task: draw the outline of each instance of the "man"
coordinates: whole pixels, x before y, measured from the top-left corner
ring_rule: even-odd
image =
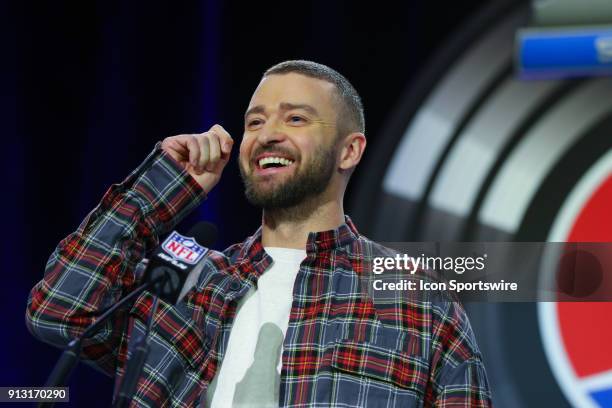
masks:
[[[375,303],[361,279],[374,252],[384,249],[360,235],[343,210],[343,197],[350,175],[362,157],[366,145],[363,110],[358,94],[345,78],[328,67],[308,61],[288,61],[270,68],[264,75],[247,108],[239,164],[248,200],[263,209],[261,228],[254,235],[220,253],[209,251],[176,306],[162,303],[155,318],[150,351],[133,400],[133,406],[388,406],[490,406],[490,395],[481,357],[463,309],[454,302],[413,302]],[[28,305],[27,322],[32,333],[51,344],[63,345],[95,320],[100,311],[137,285],[134,267],[182,217],[195,208],[220,180],[234,141],[220,125],[214,125],[207,133],[169,137],[122,184],[113,186],[77,230],[62,241],[49,260],[44,279],[33,288]],[[121,382],[131,339],[143,332],[152,297],[146,292],[125,312],[88,341],[82,350],[85,357]]]

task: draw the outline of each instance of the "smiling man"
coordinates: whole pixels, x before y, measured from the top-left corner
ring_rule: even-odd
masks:
[[[386,250],[361,235],[343,209],[343,197],[349,178],[360,161],[366,145],[363,110],[358,93],[343,76],[326,66],[308,61],[286,61],[267,70],[247,106],[239,163],[248,201],[262,208],[262,227],[244,241],[221,252],[209,251],[187,280],[179,304],[159,307],[152,334],[151,348],[132,402],[134,406],[338,406],[349,407],[382,406],[490,406],[490,394],[481,357],[462,306],[452,302],[413,302],[406,300],[378,305],[369,295],[363,279],[374,253]],[[28,327],[39,339],[62,346],[95,320],[102,309],[139,284],[134,267],[180,219],[196,207],[220,180],[234,142],[222,126],[214,125],[207,133],[167,137],[122,184],[114,186],[75,232],[61,241],[49,260],[44,279],[32,289],[27,312]],[[142,330],[150,305],[150,294],[144,293],[127,313],[121,315],[84,344],[83,356],[121,382],[132,340]]]

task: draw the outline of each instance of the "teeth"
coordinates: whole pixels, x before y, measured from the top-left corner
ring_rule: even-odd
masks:
[[[265,157],[267,158],[260,159],[259,162],[259,166],[263,168],[265,166],[269,164],[280,164],[284,166],[287,166],[293,163],[293,162],[294,161],[279,157]]]

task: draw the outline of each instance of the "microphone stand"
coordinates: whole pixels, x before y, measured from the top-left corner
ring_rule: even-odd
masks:
[[[136,297],[152,286],[167,278],[167,276],[163,275],[154,280],[141,285],[110,307],[93,323],[79,336],[71,340],[58,360],[47,380],[44,387],[63,387],[67,386],[68,380],[75,367],[78,362],[83,340],[87,338],[98,330],[118,309],[135,300]],[[51,408],[56,404],[53,402],[40,402],[38,408]],[[157,298],[155,298],[153,307],[157,308]]]
[[[142,372],[145,361],[150,349],[150,339],[149,335],[154,321],[154,317],[158,307],[160,297],[172,304],[176,303],[182,284],[178,285],[173,285],[173,280],[171,274],[166,270],[161,270],[161,274],[150,281],[153,282],[152,291],[154,295],[152,305],[147,320],[145,331],[136,341],[134,351],[127,362],[123,380],[115,402],[113,408],[127,408],[132,400],[134,394],[136,390],[138,380]],[[165,284],[169,284],[169,287],[164,287]]]
[[[155,287],[155,294],[149,315],[147,319],[147,323],[145,331],[136,341],[134,351],[132,355],[126,363],[126,368],[120,390],[117,396],[117,399],[113,407],[120,408],[127,408],[130,403],[137,386],[137,382],[143,368],[145,361],[150,349],[150,339],[149,335],[154,321],[154,317],[158,307],[159,301],[159,294],[160,290],[159,285]],[[165,281],[167,278],[167,271],[163,276],[156,281]]]

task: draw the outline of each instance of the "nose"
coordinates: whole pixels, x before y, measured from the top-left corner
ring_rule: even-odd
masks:
[[[279,124],[275,121],[268,121],[260,131],[257,138],[258,142],[263,145],[277,144],[283,142],[288,137]]]

